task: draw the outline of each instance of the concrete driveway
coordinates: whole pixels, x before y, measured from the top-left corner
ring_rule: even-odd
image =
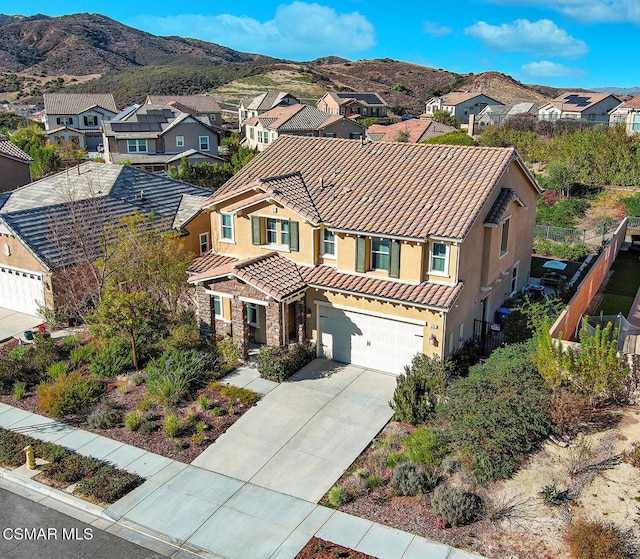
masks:
[[[388,404],[397,382],[395,377],[357,366],[340,364],[328,360],[316,359],[286,382],[271,388],[264,397],[194,461],[193,465],[311,502],[318,502],[390,419],[393,413]],[[254,380],[258,371],[242,370],[234,384],[243,384],[252,387],[258,382],[262,388],[265,382]]]
[[[30,330],[43,323],[43,319],[37,316],[29,315],[2,307],[0,307],[0,342],[4,341],[13,337],[21,337],[26,330]]]

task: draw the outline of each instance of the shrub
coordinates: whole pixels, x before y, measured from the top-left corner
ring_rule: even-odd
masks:
[[[431,468],[439,467],[443,459],[448,453],[448,448],[441,433],[425,426],[417,429],[404,440],[405,453],[408,460],[414,463],[420,464],[426,467]]]
[[[82,480],[75,491],[83,495],[93,497],[98,500],[107,504],[111,504],[118,500],[142,483],[143,479],[138,475],[119,470],[112,466],[105,465],[95,472],[92,477]]]
[[[159,427],[157,422],[154,420],[148,418],[143,420],[139,425],[139,429],[138,429],[140,433],[145,435],[149,435],[157,431]]]
[[[211,410],[211,415],[215,417],[220,417],[225,415],[225,411],[221,408],[217,406],[214,406]]]
[[[87,378],[77,371],[61,374],[50,383],[41,383],[37,388],[38,400],[38,405],[41,411],[49,413],[58,419],[70,415],[82,414],[98,401],[103,392],[103,388],[93,380]]]
[[[441,408],[442,419],[448,422],[447,438],[452,441],[452,448],[459,452],[462,461],[471,472],[476,482],[483,484],[510,477],[529,453],[535,451],[551,430],[552,422],[548,411],[551,391],[541,377],[531,359],[534,343],[530,342],[525,344],[516,344],[495,350],[486,362],[472,367],[467,378],[457,379],[450,387],[447,401]]]
[[[545,485],[539,493],[540,497],[549,505],[556,506],[562,504],[564,497],[564,492],[560,491],[555,484],[549,484]]]
[[[377,447],[392,452],[399,452],[403,447],[403,440],[408,436],[408,431],[406,427],[399,424],[391,424],[381,432],[377,440]]]
[[[437,358],[432,358],[422,354],[418,354],[412,358],[411,367],[405,366],[405,372],[398,377],[392,400],[389,403],[395,413],[395,419],[413,425],[417,425],[425,422],[435,414],[437,404],[446,391],[446,386],[450,371],[450,364]]]
[[[557,429],[561,433],[573,433],[577,430],[579,426],[590,420],[592,412],[588,397],[573,393],[563,389],[558,389],[552,396],[549,406],[549,412],[552,420]]]
[[[93,475],[100,469],[101,464],[98,460],[80,455],[75,453],[70,453],[59,461],[46,464],[41,468],[46,475],[58,482],[71,484]]]
[[[203,411],[207,411],[210,407],[211,406],[210,402],[208,398],[205,394],[199,395],[198,402],[201,410]]]
[[[59,375],[68,371],[68,363],[65,361],[59,361],[51,364],[47,369],[47,375],[52,379],[56,379]]]
[[[331,506],[338,508],[348,503],[352,500],[351,495],[343,488],[339,486],[333,486],[329,492],[328,499]]]
[[[259,399],[258,394],[249,389],[237,387],[232,385],[221,386],[219,390],[222,395],[233,402],[238,402],[246,406],[250,406],[256,403]]]
[[[22,381],[16,381],[13,388],[14,392],[14,398],[17,402],[18,401],[24,398],[26,390],[26,383]]]
[[[130,431],[137,431],[141,427],[142,421],[142,417],[139,413],[135,412],[130,412],[125,415],[124,419],[125,427]]]
[[[182,433],[185,428],[183,421],[175,414],[167,414],[163,423],[162,429],[165,436],[169,438],[174,438],[178,436]]]
[[[88,424],[93,428],[98,429],[110,429],[119,426],[122,422],[122,414],[119,410],[113,409],[104,409],[98,408],[88,415],[87,420]]]
[[[172,350],[153,360],[147,366],[147,378],[146,385],[148,393],[152,396],[161,404],[169,408],[175,407],[204,384],[211,372],[216,367],[216,363],[210,354],[193,350]]]
[[[478,516],[481,510],[481,499],[476,495],[472,493],[466,492],[456,487],[445,484],[442,484],[436,487],[431,498],[431,504],[435,514],[443,519],[446,524],[452,526],[459,526],[467,524],[475,520]]]
[[[168,336],[163,342],[164,351],[179,350],[200,349],[203,345],[203,341],[197,323],[194,319],[192,322],[176,325],[169,328]]]
[[[355,474],[352,474],[342,481],[341,485],[353,498],[364,496],[368,494],[369,488],[366,480],[362,477]]]
[[[143,372],[136,372],[131,375],[130,374],[129,380],[132,386],[136,387],[141,385],[145,382],[145,378],[146,378]]]
[[[376,448],[366,454],[364,460],[363,467],[371,474],[383,476],[387,468],[387,464],[389,457],[389,453],[382,449]]]
[[[403,462],[407,461],[407,456],[402,452],[393,452],[388,455],[386,466],[389,468],[393,469],[399,464]]]
[[[426,493],[433,488],[432,479],[428,476],[424,467],[410,462],[403,462],[394,468],[390,484],[390,488],[393,494],[400,496],[414,496],[420,494]]]
[[[60,342],[60,348],[64,354],[68,357],[72,350],[83,345],[83,339],[78,335],[72,335],[61,339]]]
[[[223,365],[229,368],[233,368],[240,361],[241,353],[239,347],[230,336],[226,336],[216,341],[216,347]]]
[[[576,521],[568,525],[564,539],[570,551],[572,559],[623,559],[628,556],[626,548],[624,535],[615,526],[598,522]]]
[[[150,398],[146,397],[145,397],[137,403],[136,408],[140,411],[146,411],[153,407],[154,403]]]
[[[291,348],[286,348],[279,346],[261,346],[258,356],[258,370],[261,377],[278,382],[282,382],[291,376],[315,358],[315,351],[312,345],[306,341],[294,344]]]
[[[367,485],[370,489],[373,489],[380,486],[384,484],[384,478],[381,476],[375,474],[371,474],[366,477],[366,481]]]
[[[100,378],[113,378],[120,374],[125,372],[133,367],[132,349],[130,341],[120,337],[115,337],[110,339],[108,343],[94,354],[91,359],[90,366],[91,373]]]
[[[81,345],[74,348],[70,351],[69,356],[69,360],[73,368],[77,368],[85,364],[90,363],[95,352],[95,348],[94,344],[90,343],[89,344]]]

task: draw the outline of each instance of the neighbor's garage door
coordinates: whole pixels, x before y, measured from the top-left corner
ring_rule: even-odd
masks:
[[[423,352],[423,326],[390,319],[319,305],[319,328],[320,354],[327,358],[395,374],[404,373],[404,366],[409,364],[414,354]]]
[[[36,273],[23,271],[12,268],[0,266],[0,306],[24,313],[33,315],[37,315],[39,306],[44,304],[44,293],[42,276]]]

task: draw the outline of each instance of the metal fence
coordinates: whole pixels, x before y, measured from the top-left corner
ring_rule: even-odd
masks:
[[[582,243],[595,247],[604,245],[613,235],[619,223],[614,221],[606,221],[596,227],[589,229],[576,229],[556,227],[544,225],[535,225],[534,230],[534,236],[539,239],[546,239],[560,243],[567,243],[571,244]],[[640,231],[640,218],[637,218],[637,227],[639,233]]]

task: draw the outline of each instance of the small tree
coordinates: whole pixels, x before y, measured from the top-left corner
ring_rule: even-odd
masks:
[[[447,111],[443,110],[437,110],[432,115],[431,119],[436,122],[457,128],[460,128],[460,123],[456,117]]]
[[[231,165],[227,163],[222,165],[206,163],[194,164],[189,162],[183,157],[178,167],[171,167],[169,170],[169,177],[185,182],[214,190],[218,188],[233,176],[233,171]]]
[[[548,318],[545,318],[536,330],[537,345],[536,350],[532,355],[532,359],[543,379],[555,390],[568,383],[573,375],[574,365],[573,353],[570,351],[566,351],[562,341],[562,333],[560,333],[558,342],[555,342],[550,333],[550,326]]]
[[[430,357],[423,354],[416,354],[412,360],[410,367],[405,366],[405,372],[399,376],[393,398],[389,403],[395,413],[396,418],[400,421],[414,425],[424,423],[435,413],[437,405],[446,392],[447,382],[450,375],[450,362]]]

